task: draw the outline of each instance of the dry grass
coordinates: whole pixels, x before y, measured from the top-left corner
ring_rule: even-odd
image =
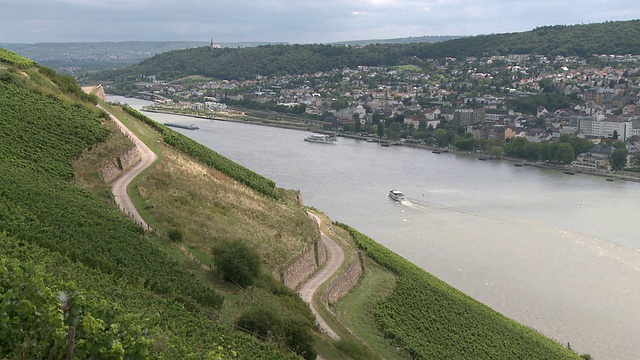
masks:
[[[207,254],[211,254],[211,248],[217,243],[224,240],[241,240],[257,250],[261,256],[265,270],[277,275],[284,264],[293,259],[317,238],[315,227],[300,205],[293,205],[289,202],[277,202],[242,185],[219,172],[199,163],[168,147],[162,146],[165,159],[143,177],[138,184],[138,190],[152,216],[166,229],[175,228],[183,234],[183,242],[189,246]]]
[[[108,186],[103,179],[100,171],[107,163],[111,159],[133,148],[135,144],[119,130],[114,122],[106,120],[102,124],[110,129],[110,133],[105,142],[97,144],[85,150],[81,156],[76,160],[72,164],[74,171],[74,183],[79,186],[91,192],[100,196],[105,196],[105,191],[110,192]]]

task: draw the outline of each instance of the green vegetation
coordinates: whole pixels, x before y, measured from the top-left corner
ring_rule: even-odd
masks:
[[[242,333],[225,324],[214,320],[205,312],[195,310],[195,304],[185,299],[178,301],[166,296],[160,296],[137,284],[129,282],[124,278],[108,275],[97,269],[92,269],[60,254],[0,233],[0,242],[3,252],[0,256],[1,286],[16,284],[15,291],[0,294],[0,318],[9,320],[0,322],[0,335],[10,331],[11,336],[0,336],[0,356],[10,358],[45,358],[43,351],[52,353],[54,359],[64,359],[69,325],[76,324],[76,354],[81,358],[120,359],[125,358],[210,359],[235,358],[250,359],[292,359],[297,358]],[[71,301],[71,311],[65,311],[58,298],[62,290]],[[17,308],[23,318],[16,318],[11,311]],[[16,278],[4,278],[8,273],[15,274]]]
[[[254,284],[261,274],[261,267],[259,255],[255,249],[251,248],[244,243],[239,241],[223,241],[215,246],[213,250],[214,259],[216,263],[218,271],[222,274],[223,278],[242,287],[246,287]]]
[[[375,321],[373,314],[376,304],[391,294],[395,288],[397,279],[393,273],[383,268],[365,256],[366,272],[354,288],[334,305],[336,313],[343,323],[356,333],[378,354],[385,359],[403,359],[409,357],[407,353],[393,346],[384,338]],[[360,356],[361,360],[372,357]],[[336,231],[343,230],[336,226]]]
[[[0,47],[0,62],[11,64],[19,68],[27,68],[32,66],[36,64],[36,63],[28,59]]]
[[[178,150],[224,173],[234,179],[265,195],[278,199],[278,194],[275,188],[275,182],[264,177],[222,156],[203,145],[163,125],[158,123],[129,107],[124,107],[124,110],[129,114],[144,122],[156,130],[162,135],[164,142],[174,147]]]
[[[413,358],[436,359],[579,359],[578,355],[566,349],[559,344],[533,330],[503,316],[460,292],[350,227],[339,224],[349,231],[356,243],[373,259],[399,277],[396,288],[390,296],[379,302],[374,311],[374,315],[385,336],[408,351]]]
[[[103,126],[103,113],[76,96],[74,84],[37,65],[17,71],[10,64],[0,70],[0,180],[0,288],[0,358],[65,358],[68,334],[75,332],[75,355],[80,358],[255,358],[270,359],[297,358],[288,347],[259,341],[216,319],[224,299],[218,290],[157,246],[161,240],[143,231],[114,207],[95,195],[77,187],[71,162],[97,149],[118,151],[131,145],[109,136],[109,128]],[[290,304],[292,317],[309,328],[310,311],[304,312],[293,294],[263,280],[265,291],[277,293],[281,302]],[[66,293],[66,302],[58,299],[60,292]],[[120,144],[103,145],[108,140]],[[94,159],[87,163],[100,163]]]
[[[640,20],[611,22],[579,25],[560,25],[540,27],[526,32],[486,35],[456,39],[450,41],[435,43],[427,49],[432,57],[438,58],[446,56],[462,57],[467,56],[483,56],[515,54],[537,54],[549,56],[559,55],[589,57],[593,54],[640,54]]]
[[[98,80],[113,80],[119,83],[135,81],[140,75],[153,74],[165,80],[173,80],[193,75],[216,79],[254,79],[257,75],[268,76],[309,73],[346,68],[354,68],[361,65],[372,66],[424,65],[419,59],[441,59],[447,57],[486,56],[516,54],[537,54],[551,56],[559,55],[589,57],[593,54],[640,54],[640,20],[581,25],[541,27],[528,32],[475,36],[434,43],[417,42],[405,44],[375,44],[362,47],[350,47],[314,44],[306,45],[270,45],[246,48],[211,49],[204,47],[173,51],[157,55],[129,68],[102,72],[91,78]]]
[[[306,359],[311,360],[316,359],[317,354],[313,347],[313,338],[308,326],[294,318],[284,317],[271,307],[266,306],[251,308],[244,312],[237,320],[236,325],[243,330],[260,338],[267,339],[271,338],[276,339],[282,339],[288,348],[301,355]]]
[[[575,160],[577,155],[586,152],[593,147],[593,143],[586,139],[582,139],[575,136],[571,136],[564,134],[559,139],[559,141],[551,142],[545,141],[537,143],[535,142],[530,142],[526,139],[521,137],[517,137],[508,142],[504,146],[504,153],[509,156],[535,161],[545,161],[566,164],[568,164]]]
[[[563,95],[554,93],[545,93],[531,96],[516,98],[507,102],[509,109],[513,109],[514,111],[529,114],[536,115],[538,106],[544,107],[550,112],[554,112],[559,109],[563,109],[570,108],[576,105],[578,102],[574,100],[574,101]]]

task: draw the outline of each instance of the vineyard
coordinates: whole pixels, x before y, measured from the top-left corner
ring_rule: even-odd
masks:
[[[69,325],[76,323],[76,358],[131,359],[164,358],[169,359],[294,359],[298,357],[283,354],[271,345],[259,342],[249,335],[236,331],[231,327],[210,319],[206,314],[188,309],[194,305],[155,295],[144,288],[133,284],[123,283],[122,279],[71,261],[58,253],[0,234],[0,246],[4,250],[0,257],[0,284],[3,288],[30,289],[26,291],[6,293],[0,296],[0,320],[11,318],[10,322],[0,321],[0,356],[8,358],[30,358],[17,356],[27,354],[34,358],[47,358],[46,352],[53,354],[55,359],[63,359]],[[59,309],[59,291],[64,291],[72,302],[72,310],[65,313]]]
[[[280,198],[275,188],[275,182],[260,175],[242,166],[187,137],[145,116],[139,112],[129,107],[122,107],[126,112],[149,125],[161,133],[163,137],[164,142],[182,152],[225,174],[235,180],[263,194],[276,199]]]
[[[0,47],[0,63],[4,62],[15,66],[19,68],[25,68],[30,67],[36,64],[36,63],[28,59]]]
[[[397,286],[393,294],[379,303],[374,311],[374,315],[385,336],[408,351],[418,359],[580,359],[578,355],[566,349],[556,342],[535,331],[504,316],[462,293],[347,225],[337,224],[348,230],[355,242],[374,260],[399,276]]]
[[[270,343],[263,343],[213,318],[223,303],[223,296],[156,247],[131,220],[90,193],[72,185],[73,175],[71,160],[108,138],[108,130],[101,125],[100,113],[92,110],[90,104],[79,102],[75,92],[76,85],[34,65],[22,74],[10,67],[0,69],[0,214],[0,358],[64,358],[68,339],[75,330],[75,358],[126,359],[149,358],[187,358],[202,359],[235,358],[268,359],[295,358],[290,352]],[[28,60],[18,58],[6,62],[4,51],[1,59],[6,64],[28,64]],[[40,85],[29,80],[34,78],[42,81]],[[52,90],[55,86],[61,89],[56,94]]]

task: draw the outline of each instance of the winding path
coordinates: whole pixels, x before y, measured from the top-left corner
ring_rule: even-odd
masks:
[[[330,337],[336,340],[340,339],[339,335],[329,326],[316,309],[313,303],[313,298],[321,285],[323,284],[339,270],[345,259],[345,255],[343,249],[332,239],[325,233],[321,231],[321,240],[325,247],[327,252],[327,260],[322,268],[310,279],[307,282],[300,286],[298,292],[304,301],[308,303],[321,329]],[[315,219],[319,226],[321,225],[321,219],[312,213],[307,213]]]
[[[122,132],[132,139],[138,149],[141,159],[138,163],[126,171],[117,179],[112,183],[111,188],[116,203],[134,218],[136,222],[145,228],[149,226],[140,215],[133,203],[127,192],[127,188],[131,181],[158,159],[157,155],[152,151],[132,132],[125,126],[112,114],[101,106],[99,104],[98,107],[108,113],[110,117],[118,126]],[[327,324],[315,307],[313,303],[313,298],[319,288],[326,282],[339,270],[345,259],[345,255],[343,249],[332,239],[325,233],[320,230],[321,240],[325,247],[327,252],[327,260],[321,269],[310,279],[305,283],[300,286],[298,292],[304,301],[308,303],[321,329],[330,337],[336,340],[340,339],[339,335]],[[321,223],[320,218],[314,214],[308,213],[315,220],[320,228]]]
[[[126,171],[110,185],[116,203],[134,218],[134,220],[144,228],[150,227],[139,214],[127,192],[127,188],[131,181],[157,160],[157,155],[152,151],[132,132],[125,126],[116,117],[98,104],[99,108],[109,113],[111,119],[117,124],[121,131],[131,139],[135,144],[141,157],[141,161]]]

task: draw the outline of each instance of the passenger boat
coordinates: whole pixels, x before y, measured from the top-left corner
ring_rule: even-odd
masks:
[[[334,135],[313,134],[304,139],[304,141],[319,143],[334,144],[335,144],[337,140]]]
[[[172,127],[185,129],[192,130],[196,130],[200,128],[194,125],[189,125],[174,123],[164,123],[165,127],[166,126]]]
[[[388,196],[393,199],[397,201],[401,201],[405,199],[405,195],[401,192],[397,190],[390,190]]]

